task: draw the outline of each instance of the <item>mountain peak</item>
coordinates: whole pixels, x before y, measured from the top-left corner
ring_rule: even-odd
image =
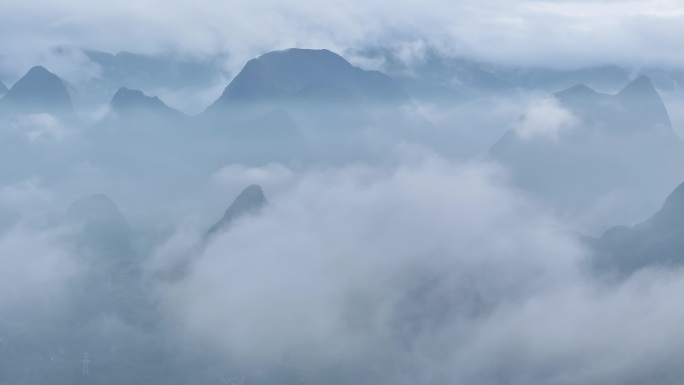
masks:
[[[181,112],[172,108],[167,105],[157,97],[147,96],[142,91],[130,89],[122,86],[115,94],[110,102],[110,105],[113,110],[120,113],[127,112],[154,112],[179,116],[183,114]]]
[[[122,87],[117,90],[109,104],[114,108],[127,108],[132,106],[151,105],[151,104],[155,105],[164,104],[158,97],[152,97],[145,95],[142,91]]]
[[[265,197],[261,185],[253,184],[246,187],[235,199],[234,204],[246,204],[250,205],[257,202],[261,203],[265,202]]]
[[[621,90],[618,95],[628,96],[635,95],[658,95],[656,90],[651,81],[650,78],[645,75],[641,75],[635,79]]]
[[[668,196],[659,212],[654,215],[652,221],[659,225],[673,226],[675,224],[684,224],[684,183],[682,183]]]
[[[37,66],[31,67],[25,76],[28,77],[47,77],[56,76],[46,69],[45,67],[39,65]]]
[[[99,220],[103,218],[113,218],[124,220],[122,215],[112,200],[104,194],[94,194],[77,199],[71,204],[67,212],[66,216],[69,220],[82,221],[88,222],[94,220]]]
[[[214,225],[210,229],[205,236],[211,236],[217,232],[228,227],[233,221],[245,215],[256,212],[268,203],[260,186],[256,184],[252,184],[245,188],[235,199],[225,212],[222,218]]]
[[[677,206],[678,207],[684,208],[684,183],[682,183],[670,194],[664,203],[663,208],[668,208]]]
[[[319,88],[338,89],[357,98],[381,102],[402,103],[408,101],[408,96],[398,82],[378,71],[368,71],[355,67],[341,56],[328,50],[300,49],[292,49],[269,52],[249,61],[240,72],[226,88],[221,96],[208,110],[212,110],[234,103],[273,101],[285,99],[291,100],[301,98],[303,93]],[[330,100],[324,99],[316,99],[323,102]]]
[[[660,96],[649,78],[645,75],[641,75],[622,89],[615,97],[624,105],[626,109],[633,112],[636,120],[641,125],[645,127],[650,126],[662,126],[671,129],[671,121],[666,108]]]
[[[351,64],[341,56],[327,49],[311,49],[292,48],[288,49],[269,52],[260,56],[257,60],[259,60],[267,65],[274,64],[294,64],[306,67],[326,67],[332,70],[337,70],[345,68],[354,68]]]
[[[116,104],[132,100],[139,100],[148,98],[142,91],[138,90],[131,89],[124,87],[120,87],[115,94],[112,99],[111,103]]]
[[[6,108],[8,107],[23,113],[63,113],[71,111],[71,99],[64,83],[58,76],[52,73],[42,66],[34,66],[23,77],[16,82],[0,101],[0,105]]]
[[[75,240],[78,245],[86,250],[94,250],[98,252],[93,255],[121,258],[126,258],[133,255],[130,242],[132,232],[128,223],[113,201],[104,194],[95,194],[77,199],[70,206],[64,218],[64,223],[76,230],[76,236]]]
[[[578,84],[568,88],[554,93],[555,97],[561,100],[572,98],[577,98],[592,97],[600,94],[591,88],[584,84]]]

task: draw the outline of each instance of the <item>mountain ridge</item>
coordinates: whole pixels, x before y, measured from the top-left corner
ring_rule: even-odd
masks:
[[[324,87],[335,86],[350,92],[360,99],[374,100],[409,101],[408,96],[399,83],[381,72],[364,70],[354,66],[339,55],[328,50],[292,49],[269,52],[248,61],[243,68],[224,90],[221,96],[204,111],[209,112],[220,110],[223,106],[243,102],[266,101],[286,97],[298,97],[301,91],[315,87]]]
[[[112,110],[120,114],[143,113],[148,113],[162,115],[172,118],[177,118],[186,117],[183,113],[169,106],[156,96],[149,96],[138,90],[130,89],[122,86],[113,96],[109,104]]]

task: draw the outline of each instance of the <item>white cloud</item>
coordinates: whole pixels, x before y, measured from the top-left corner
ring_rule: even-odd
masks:
[[[395,322],[405,322],[394,318],[403,310],[401,303],[408,300],[405,286],[418,285],[411,277],[413,269],[436,281],[438,295],[478,298],[486,308],[506,299],[524,298],[542,287],[555,287],[577,273],[572,267],[583,256],[572,240],[555,231],[556,225],[517,194],[504,188],[497,168],[490,165],[458,165],[424,154],[392,169],[379,169],[361,166],[313,172],[300,177],[292,187],[267,198],[272,202],[263,215],[245,220],[207,247],[190,278],[167,292],[172,311],[191,332],[220,344],[243,359],[272,363],[285,354],[302,355],[316,364],[329,360],[347,361],[367,350],[379,352],[390,347],[386,338],[398,338]],[[355,307],[355,301],[368,302],[366,311]],[[357,330],[356,321],[366,325]],[[434,338],[431,330],[421,330]]]
[[[26,136],[30,142],[53,141],[62,141],[70,132],[68,128],[64,126],[60,120],[52,115],[43,113],[44,114],[34,114],[26,116],[16,123],[15,129],[19,131],[26,130]]]
[[[0,315],[14,318],[18,314],[11,314],[19,309],[23,311],[33,311],[44,310],[48,307],[64,303],[67,299],[64,295],[70,281],[80,270],[73,256],[59,245],[58,234],[50,232],[39,232],[20,224],[8,231],[0,234],[0,293]]]
[[[0,205],[24,210],[34,207],[51,203],[52,199],[52,195],[42,184],[41,180],[37,178],[33,178],[8,185],[0,186]]]
[[[395,47],[408,60],[420,60],[420,53],[427,45],[446,51],[488,60],[521,64],[545,64],[561,67],[619,62],[631,64],[656,64],[684,67],[680,40],[673,37],[684,35],[684,7],[678,2],[628,0],[595,2],[579,1],[448,1],[444,0],[388,2],[384,0],[342,0],[330,2],[282,2],[271,0],[259,0],[243,3],[230,3],[208,0],[187,3],[146,0],[95,5],[81,0],[62,0],[58,1],[31,0],[6,4],[3,12],[11,16],[0,28],[4,35],[13,37],[0,43],[4,57],[0,65],[10,72],[11,77],[18,76],[32,65],[52,59],[45,57],[49,47],[62,44],[93,47],[111,51],[161,52],[176,48],[195,55],[217,52],[230,52],[227,67],[235,72],[250,58],[266,51],[291,47],[327,48],[340,52],[376,45]]]
[[[258,184],[265,188],[275,187],[289,182],[295,177],[295,173],[289,168],[279,163],[271,163],[261,167],[252,167],[240,164],[233,164],[226,166],[215,173],[212,177],[212,182],[224,188],[243,188],[250,184]]]
[[[554,98],[550,97],[534,101],[526,110],[522,118],[512,126],[518,136],[526,140],[537,138],[542,138],[557,141],[566,132],[575,128],[580,123],[580,119],[570,111],[564,107]]]
[[[168,312],[191,335],[229,353],[232,359],[253,364],[261,370],[281,366],[323,378],[332,366],[355,382],[355,373],[379,383],[494,383],[527,384],[621,383],[630,379],[661,378],[665,382],[680,375],[679,362],[684,353],[684,341],[677,329],[684,316],[681,293],[684,271],[646,270],[622,282],[604,282],[586,271],[587,251],[558,223],[516,191],[509,189],[499,169],[489,164],[459,164],[414,151],[409,159],[389,168],[355,166],[309,172],[295,176],[296,182],[268,197],[271,203],[260,215],[245,218],[202,250],[191,276],[164,289]]]

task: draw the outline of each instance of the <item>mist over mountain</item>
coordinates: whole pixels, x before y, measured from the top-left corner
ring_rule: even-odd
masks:
[[[675,186],[683,176],[679,165],[684,164],[684,145],[674,132],[666,109],[659,95],[647,77],[640,76],[614,95],[599,93],[584,85],[578,85],[554,94],[553,98],[538,100],[492,147],[488,155],[510,168],[514,183],[542,197],[563,210],[585,210],[596,204],[602,196],[625,191],[635,192],[654,201]]]
[[[603,130],[615,130],[619,132],[627,133],[632,130],[638,130],[642,131],[655,130],[671,131],[671,122],[662,100],[648,77],[642,75],[630,83],[615,95],[610,95],[599,93],[584,85],[577,85],[566,90],[555,93],[554,96],[565,106],[569,108],[579,116],[586,124],[598,126]]]
[[[356,52],[361,58],[377,62],[384,72],[400,81],[411,96],[418,99],[440,103],[462,103],[472,98],[495,94],[515,93],[524,90],[542,90],[548,92],[554,92],[580,84],[605,92],[616,92],[632,79],[641,75],[648,76],[657,88],[663,91],[682,89],[684,72],[675,68],[631,67],[614,64],[610,65],[598,65],[564,69],[537,66],[517,66],[475,59],[469,57],[443,53],[433,47],[421,46],[407,58],[407,52],[394,50],[387,48],[372,48]]]
[[[166,105],[156,96],[151,97],[146,95],[140,90],[131,90],[122,86],[114,95],[110,103],[111,109],[120,117],[126,119],[144,119],[150,117],[144,115],[153,115],[162,118],[162,117],[170,120],[177,119],[182,119],[183,115],[181,112]]]
[[[77,235],[76,240],[77,248],[83,249],[85,253],[92,254],[100,258],[128,259],[133,258],[132,243],[132,231],[126,220],[112,201],[105,194],[97,194],[78,199],[70,205],[62,222],[63,225],[73,228]]]
[[[0,94],[5,94],[8,90],[8,89],[5,84],[0,81]]]
[[[271,52],[249,61],[225,89],[223,93],[202,115],[207,125],[222,125],[227,120],[249,120],[276,110],[281,110],[290,116],[307,142],[313,157],[319,161],[323,159],[344,162],[356,158],[368,159],[373,156],[369,151],[364,132],[370,129],[379,128],[387,135],[399,138],[410,135],[423,128],[430,127],[430,123],[416,111],[411,112],[411,101],[399,82],[378,71],[367,71],[353,66],[340,56],[328,50],[289,49],[284,51]]]
[[[65,49],[72,56],[80,58],[81,64],[91,75],[85,78],[74,76],[74,83],[78,90],[74,95],[76,101],[85,107],[94,108],[100,103],[106,103],[117,90],[122,87],[135,90],[140,90],[147,94],[157,95],[186,113],[200,112],[215,95],[206,90],[217,86],[230,75],[224,67],[226,56],[222,54],[194,56],[173,51],[152,54],[123,51],[113,54],[99,50],[75,48]]]
[[[268,203],[260,186],[255,184],[254,184],[247,187],[240,193],[226,210],[224,214],[219,221],[212,226],[207,232],[206,237],[214,236],[218,231],[225,231],[231,224],[233,222],[241,217],[251,213],[255,213]]]
[[[340,385],[543,384],[679,384],[684,376],[683,297],[684,174],[682,50],[676,49],[682,9],[673,3],[554,2],[416,3],[277,4],[264,0],[241,4],[157,4],[157,0],[96,5],[27,2],[7,5],[0,68],[2,80],[18,79],[0,100],[0,323],[0,384]]]
[[[196,87],[209,85],[221,75],[222,71],[221,63],[218,57],[202,60],[168,54],[151,55],[122,51],[113,55],[102,51],[86,49],[81,51],[94,63],[102,68],[101,78],[114,84],[118,84],[123,87],[132,87],[149,89],[166,87],[167,88]]]

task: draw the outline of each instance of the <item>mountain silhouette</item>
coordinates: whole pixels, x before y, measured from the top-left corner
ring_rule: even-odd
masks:
[[[0,82],[0,95],[1,95],[5,94],[8,90],[7,86],[2,82]]]
[[[548,103],[532,113],[542,117],[535,122],[526,114],[491,147],[489,156],[504,165],[511,171],[513,183],[546,199],[556,206],[573,211],[589,207],[601,196],[619,190],[632,191],[654,203],[680,181],[684,174],[674,164],[684,163],[684,145],[672,128],[665,105],[648,78],[642,75],[614,95],[599,93],[584,85],[577,85],[554,94]],[[535,134],[526,136],[521,133],[527,124],[532,125]],[[553,121],[558,116],[564,117],[564,121]]]
[[[671,130],[671,123],[665,106],[660,96],[648,77],[642,75],[630,83],[614,96],[597,92],[584,85],[578,85],[554,94],[555,98],[583,119],[587,124],[594,124],[598,129],[622,131],[633,131],[642,132],[646,130],[660,129]]]
[[[83,253],[101,258],[119,260],[132,258],[131,238],[132,234],[130,226],[113,201],[103,194],[96,194],[78,199],[71,204],[63,220],[63,224],[74,230],[75,247]]]
[[[192,156],[189,151],[202,151],[190,146],[193,133],[190,129],[190,118],[165,104],[158,98],[145,95],[142,91],[122,87],[114,95],[109,104],[110,112],[102,119],[96,122],[84,135],[88,145],[89,157],[93,162],[110,171],[127,175],[135,173],[140,180],[149,180],[160,177],[159,169],[174,169],[179,170],[187,168],[188,161]]]
[[[157,97],[146,96],[142,91],[129,89],[122,86],[114,95],[110,103],[110,108],[120,116],[141,118],[154,116],[159,117],[163,117],[171,119],[180,119],[185,116],[179,111],[167,105]]]
[[[247,187],[240,193],[226,210],[222,218],[210,228],[205,237],[210,237],[230,227],[231,224],[236,220],[250,214],[256,213],[268,203],[263,193],[262,188],[258,185],[254,184]]]
[[[645,267],[669,267],[684,264],[684,183],[681,183],[667,198],[659,211],[646,220],[632,227],[622,226],[613,227],[604,233],[599,239],[593,240],[591,242],[598,254],[596,264],[599,269],[628,274]]]
[[[287,50],[270,52],[248,62],[241,71],[226,88],[221,96],[206,110],[215,111],[233,103],[266,101],[303,96],[312,89],[319,88],[337,89],[345,91],[362,100],[381,102],[407,102],[408,97],[399,83],[378,71],[367,71],[353,66],[342,57],[328,50],[289,49]],[[328,96],[336,97],[334,93]]]
[[[64,83],[58,76],[50,72],[42,66],[37,66],[30,69],[22,78],[18,80],[0,100],[0,111],[7,113],[32,114],[44,113],[57,114],[57,115],[71,112],[72,108],[71,99]]]
[[[380,129],[394,138],[405,138],[430,124],[416,109],[410,109],[411,101],[399,82],[381,72],[364,70],[354,66],[339,55],[328,50],[289,49],[267,53],[249,61],[225,89],[221,96],[200,115],[201,125],[216,130],[232,130],[246,123],[280,110],[284,111],[292,120],[312,151],[312,159],[323,159],[332,163],[343,163],[353,159],[368,159],[372,156],[367,144],[367,129]]]

